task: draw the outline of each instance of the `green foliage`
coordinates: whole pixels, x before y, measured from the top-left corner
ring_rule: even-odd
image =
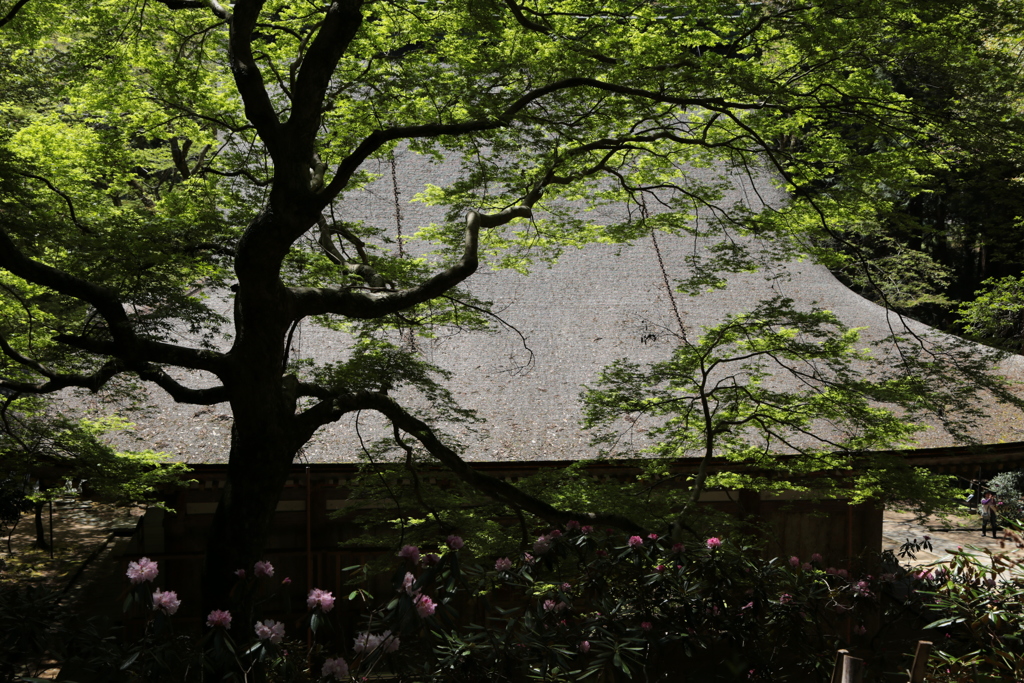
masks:
[[[5,407],[0,435],[0,454],[8,475],[33,482],[38,486],[33,498],[40,499],[63,495],[75,490],[83,490],[93,499],[116,504],[150,503],[162,507],[162,488],[185,483],[188,469],[183,463],[170,462],[168,455],[148,450],[123,452],[116,450],[102,439],[108,432],[132,429],[133,425],[119,418],[85,419],[76,420],[62,415],[50,415],[33,411],[18,412],[19,403],[15,402]]]
[[[858,331],[847,328],[828,310],[797,311],[788,299],[776,298],[762,303],[749,313],[727,315],[723,323],[707,328],[695,342],[681,335],[671,360],[644,367],[622,358],[604,371],[597,383],[584,391],[586,426],[597,429],[593,442],[611,452],[630,448],[631,442],[642,441],[641,452],[663,458],[718,457],[761,471],[750,475],[742,468],[708,476],[701,470],[692,480],[693,502],[706,485],[769,491],[800,490],[861,501],[908,502],[928,508],[950,499],[950,481],[926,472],[905,467],[898,455],[882,455],[877,452],[906,446],[922,428],[913,419],[962,400],[963,381],[932,382],[926,365],[896,366],[859,345]],[[835,475],[856,470],[854,478]]]
[[[935,645],[929,661],[931,671],[928,680],[941,683],[968,682],[987,680],[1020,680],[1024,674],[1024,642],[1020,636],[1024,631],[1024,575],[1018,561],[986,551],[983,557],[963,551],[955,554],[949,569],[943,568],[930,572],[931,589],[923,592],[926,618],[934,620],[925,627]]]
[[[1024,281],[1018,276],[1010,276],[1002,278],[992,278],[982,282],[982,288],[976,292],[973,300],[961,304],[958,310],[959,322],[965,333],[986,343],[1014,351],[1020,351],[1024,332]]]

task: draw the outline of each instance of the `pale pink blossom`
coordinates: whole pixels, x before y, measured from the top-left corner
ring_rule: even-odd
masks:
[[[551,538],[557,538],[561,537],[562,533],[560,529],[555,529],[548,533]]]
[[[657,541],[659,537],[660,536],[656,533],[650,533],[647,538],[653,541]]]
[[[139,584],[145,582],[152,581],[158,576],[158,563],[149,559],[148,557],[141,557],[138,562],[129,562],[128,569],[126,574],[132,584]]]
[[[259,640],[268,640],[273,644],[279,644],[284,639],[284,624],[274,620],[268,619],[261,622],[257,622],[255,626],[255,633]]]
[[[271,563],[267,561],[260,561],[255,563],[254,571],[254,575],[259,578],[272,578],[274,574],[274,569]]]
[[[547,535],[542,535],[536,539],[533,545],[533,551],[539,555],[543,554],[551,549],[551,537]]]
[[[853,593],[858,596],[868,598],[872,596],[872,592],[869,587],[869,582],[862,580],[856,583],[852,588]]]
[[[710,549],[714,550],[720,547],[722,542],[719,538],[715,537],[711,537],[706,540],[706,546]]]
[[[571,520],[566,523],[565,527],[567,531],[579,531],[581,527],[579,522],[575,520]]]
[[[367,653],[371,652],[377,648],[381,641],[381,637],[377,635],[365,632],[356,636],[353,646],[353,650],[357,653]]]
[[[234,573],[239,579],[243,579],[244,580],[246,576],[246,574],[245,570],[240,568],[240,569],[235,570]]]
[[[333,608],[335,603],[335,599],[332,593],[318,588],[314,588],[309,591],[307,598],[307,607],[311,610],[318,607],[325,613],[330,612]]]
[[[175,591],[163,591],[157,587],[153,594],[153,608],[163,611],[169,615],[173,615],[179,608],[181,601],[179,600]]]
[[[793,598],[790,594],[786,593],[782,593],[779,597],[780,604],[787,604],[791,602]]]
[[[555,601],[551,599],[544,600],[543,607],[544,611],[549,612],[553,611],[556,605]]]
[[[286,577],[281,581],[282,585],[290,585],[293,581],[289,578],[291,577]]]
[[[464,540],[460,537],[456,535],[449,535],[446,540],[447,545],[451,550],[458,551],[464,547]]]
[[[562,590],[567,592],[567,591],[571,590],[571,584],[567,582],[562,582],[564,583],[560,586]]]
[[[347,663],[344,659],[340,658],[330,658],[326,659],[321,671],[322,678],[332,677],[336,680],[345,680],[349,675],[349,668]]]
[[[790,567],[796,568],[800,567],[801,563],[799,557],[795,556],[791,556],[789,560]]]
[[[634,548],[642,547],[644,542],[640,536],[631,536],[628,540],[628,544],[630,548]]]
[[[533,565],[535,562],[535,558],[529,553],[524,553],[524,561],[526,564]]]
[[[426,595],[421,594],[414,599],[414,603],[417,613],[421,618],[425,618],[434,614],[436,606],[432,600]]]
[[[585,535],[593,532],[593,527],[590,525],[585,525],[580,528],[581,533]]]
[[[232,620],[232,616],[228,610],[214,610],[208,615],[206,625],[212,628],[214,627],[229,628]]]
[[[510,570],[512,566],[512,561],[508,558],[499,558],[495,563],[495,570],[502,572]]]
[[[398,557],[408,559],[414,563],[418,562],[420,555],[420,551],[417,546],[409,545],[405,545],[398,553]]]
[[[414,595],[417,591],[414,590],[413,587],[416,581],[416,577],[410,572],[407,572],[404,577],[402,585],[402,591],[409,595]]]
[[[578,648],[581,653],[585,654],[589,652],[591,647],[589,641],[585,640],[579,643]]]

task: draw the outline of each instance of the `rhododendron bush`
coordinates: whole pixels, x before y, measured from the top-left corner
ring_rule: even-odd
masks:
[[[353,587],[309,588],[303,618],[264,613],[265,599],[290,578],[278,579],[269,561],[236,573],[235,590],[254,596],[246,614],[217,609],[205,616],[200,635],[176,623],[175,613],[183,600],[171,586],[163,586],[158,563],[142,557],[127,571],[125,610],[144,623],[138,639],[113,638],[86,624],[52,650],[83,681],[358,681],[381,676],[398,681],[652,680],[664,675],[675,681],[828,681],[837,649],[844,646],[868,662],[869,677],[906,668],[917,637],[935,640],[929,681],[968,682],[985,673],[1020,681],[1022,653],[1018,635],[1024,627],[1024,576],[1013,561],[997,557],[984,562],[959,552],[951,565],[909,570],[891,554],[875,561],[873,574],[852,571],[839,559],[819,556],[766,559],[728,534],[677,540],[652,534],[628,536],[574,523],[538,534],[529,548],[513,557],[473,558],[474,540],[451,536],[430,548],[407,545],[394,555],[390,586],[372,597],[363,587],[374,576],[367,566],[351,567]],[[357,606],[362,616],[355,625],[340,614],[339,602]],[[905,545],[906,557],[928,545],[927,541]]]

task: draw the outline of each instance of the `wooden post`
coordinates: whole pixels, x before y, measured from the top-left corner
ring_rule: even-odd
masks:
[[[830,683],[842,683],[842,676],[843,664],[845,657],[849,654],[848,650],[842,649],[838,650]]]
[[[864,672],[864,660],[860,658],[844,655],[841,683],[862,683]]]
[[[913,663],[910,672],[910,683],[923,683],[927,670],[927,663],[933,642],[927,641],[918,641]]]

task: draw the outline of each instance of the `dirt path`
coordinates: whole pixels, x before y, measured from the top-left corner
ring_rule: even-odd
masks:
[[[117,536],[130,535],[144,511],[137,508],[129,509],[72,499],[54,502],[52,522],[53,552],[34,548],[35,536],[34,518],[31,513],[24,515],[10,537],[10,547],[6,536],[0,538],[0,562],[3,568],[0,572],[0,582],[26,582],[59,590],[70,587],[73,594],[81,587],[83,575]],[[50,517],[48,508],[42,513],[48,542],[50,537]]]

